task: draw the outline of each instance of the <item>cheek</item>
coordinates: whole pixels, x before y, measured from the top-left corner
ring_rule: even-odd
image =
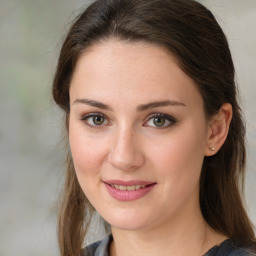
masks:
[[[164,178],[168,177],[169,182],[173,183],[175,186],[189,184],[198,182],[200,175],[203,161],[204,157],[204,149],[205,139],[204,132],[200,130],[196,129],[198,127],[188,126],[187,125],[186,129],[180,129],[175,135],[167,137],[163,140],[159,141],[154,147],[151,147],[151,155],[154,160],[154,165],[159,168]]]
[[[92,137],[84,132],[83,129],[74,129],[70,126],[70,132],[69,139],[70,147],[74,165],[77,178],[80,185],[84,193],[88,199],[92,202],[99,196],[99,189],[97,189],[101,182],[100,175],[101,168],[105,158],[106,151],[104,142],[98,138]]]
[[[179,209],[187,204],[184,202],[191,202],[195,203],[198,199],[200,177],[203,159],[204,157],[201,149],[198,145],[196,140],[191,138],[190,136],[185,136],[184,133],[181,137],[179,136],[175,139],[168,145],[162,148],[161,152],[158,152],[158,159],[155,158],[155,166],[157,166],[161,172],[160,174],[161,178],[161,183],[164,184],[162,188],[163,189],[162,194],[166,196],[162,199],[171,202],[172,206],[169,210]]]
[[[77,174],[88,175],[96,173],[101,169],[99,167],[104,160],[107,150],[105,141],[92,135],[88,135],[84,130],[80,128],[76,128],[76,125],[71,125],[69,132],[69,140],[71,152],[73,160]]]

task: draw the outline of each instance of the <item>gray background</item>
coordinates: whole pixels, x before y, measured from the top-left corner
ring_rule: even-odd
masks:
[[[69,0],[0,0],[0,7],[0,256],[18,255],[22,256],[43,255],[58,255],[55,226],[56,226],[56,208],[58,195],[62,184],[64,169],[64,144],[61,139],[62,115],[54,105],[50,95],[52,79],[60,45],[71,21],[79,12],[79,8],[86,5],[88,1]],[[255,31],[256,17],[256,0],[202,0],[201,2],[206,5],[213,11],[228,37],[237,71],[237,80],[241,90],[242,101],[247,121],[248,160],[246,186],[246,199],[250,215],[254,223],[256,223],[256,156],[256,103],[255,99],[256,91],[256,35]]]

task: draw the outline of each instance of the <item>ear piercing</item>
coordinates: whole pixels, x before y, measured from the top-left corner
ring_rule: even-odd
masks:
[[[212,151],[215,151],[215,148],[214,147],[210,147],[208,148]]]

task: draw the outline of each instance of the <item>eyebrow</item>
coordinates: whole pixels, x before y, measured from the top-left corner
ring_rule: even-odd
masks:
[[[142,112],[140,111],[145,111],[149,109],[160,107],[169,106],[184,106],[186,105],[182,103],[177,101],[169,100],[164,100],[166,101],[149,102],[151,103],[139,105],[137,108],[137,111]]]
[[[136,108],[138,112],[146,111],[146,110],[159,107],[170,106],[186,106],[185,104],[177,101],[169,100],[163,100],[165,101],[160,101],[152,102],[145,104],[140,105]],[[75,104],[80,103],[95,107],[102,109],[107,110],[113,111],[113,109],[108,105],[98,101],[87,99],[77,99],[72,103]]]
[[[86,99],[76,99],[73,103],[73,104],[80,103],[95,107],[106,110],[111,110],[112,112],[112,108],[109,106],[105,104],[98,101]]]

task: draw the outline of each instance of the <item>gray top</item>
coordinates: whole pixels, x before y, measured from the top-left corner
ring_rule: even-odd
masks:
[[[204,256],[256,256],[256,251],[254,250],[245,249],[237,247],[234,242],[230,239],[227,239],[219,245],[215,246],[208,251]],[[83,249],[82,252],[81,256],[109,256],[109,248],[111,243],[113,239],[112,235],[110,234],[102,240],[96,242],[92,244],[91,244]]]

